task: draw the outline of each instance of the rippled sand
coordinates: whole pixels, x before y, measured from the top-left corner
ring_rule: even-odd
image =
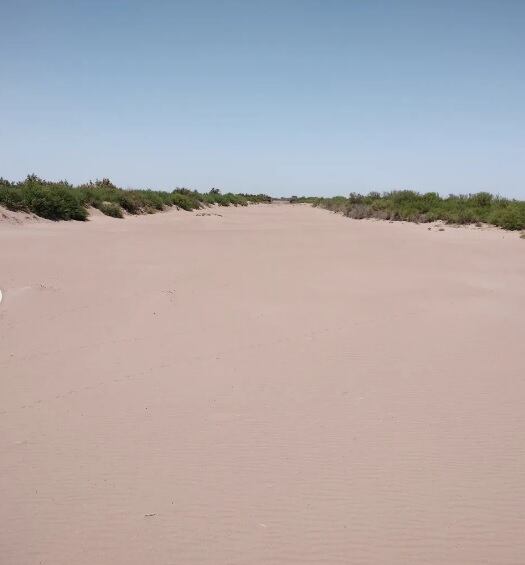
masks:
[[[97,217],[88,223],[0,224],[0,428],[0,561],[6,565],[289,564],[525,564],[525,242],[515,234],[469,229],[428,230],[426,226],[350,220],[305,206],[262,205],[241,209],[219,209],[217,217],[175,212],[122,220]]]

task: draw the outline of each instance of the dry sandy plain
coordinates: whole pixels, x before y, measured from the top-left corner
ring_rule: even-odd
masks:
[[[3,565],[344,564],[395,565],[523,565],[525,559],[525,242],[514,233],[469,229],[427,230],[427,226],[351,220],[307,206],[262,205],[241,209],[216,209],[211,217],[176,211],[121,220],[95,216],[89,223],[0,223],[0,395],[0,561]]]

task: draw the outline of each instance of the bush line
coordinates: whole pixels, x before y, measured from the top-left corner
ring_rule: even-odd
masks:
[[[222,206],[245,206],[251,203],[271,202],[271,197],[263,194],[256,195],[227,193],[223,194],[217,189],[211,189],[207,194],[184,188],[177,188],[171,192],[145,189],[133,190],[118,188],[108,179],[99,180],[75,187],[66,181],[53,182],[44,180],[34,175],[29,175],[23,182],[13,182],[0,178],[0,205],[14,211],[30,212],[38,216],[52,220],[87,220],[89,207],[97,208],[106,215],[122,219],[125,211],[129,214],[139,214],[154,213],[173,206],[188,211],[215,204]]]
[[[422,194],[411,190],[402,190],[382,193],[371,192],[367,195],[352,193],[347,197],[339,196],[328,198],[304,197],[292,197],[291,202],[307,202],[315,206],[340,213],[353,219],[375,218],[394,221],[433,222],[440,220],[446,223],[459,225],[481,223],[490,224],[508,230],[525,230],[525,201],[512,200],[482,192],[466,195],[450,195],[445,198],[434,192]]]

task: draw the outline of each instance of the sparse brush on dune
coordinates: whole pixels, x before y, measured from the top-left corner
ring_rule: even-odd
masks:
[[[440,220],[450,224],[490,224],[509,230],[525,230],[525,201],[511,200],[483,192],[466,195],[450,195],[444,198],[436,193],[420,193],[408,190],[381,193],[372,192],[367,195],[352,193],[347,197],[339,196],[328,198],[320,198],[304,197],[296,199],[296,202],[306,202],[319,207],[339,213],[354,219],[375,218],[394,221],[429,222]]]
[[[102,202],[100,206],[99,205],[99,210],[106,215],[117,218],[123,218],[123,212],[121,207],[117,204],[113,202]]]
[[[191,211],[207,205],[234,206],[245,206],[250,203],[271,202],[271,198],[265,194],[253,195],[228,193],[223,194],[216,188],[207,193],[202,193],[184,188],[177,188],[171,192],[147,189],[129,190],[118,188],[108,178],[77,186],[72,185],[66,181],[52,182],[44,180],[34,175],[29,175],[23,182],[13,182],[0,178],[0,205],[14,211],[32,212],[38,216],[53,220],[86,220],[88,216],[88,207],[95,207],[106,215],[122,219],[124,212],[131,214],[145,214],[154,213],[174,206],[182,210]]]

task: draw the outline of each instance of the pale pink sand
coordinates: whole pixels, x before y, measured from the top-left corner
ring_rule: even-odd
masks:
[[[176,212],[119,220],[96,216],[89,224],[44,222],[25,225],[0,224],[0,428],[0,562],[7,565],[290,564],[525,564],[525,240],[497,230],[427,230],[427,226],[351,220],[306,206],[262,205],[241,209],[219,209],[223,217]]]

